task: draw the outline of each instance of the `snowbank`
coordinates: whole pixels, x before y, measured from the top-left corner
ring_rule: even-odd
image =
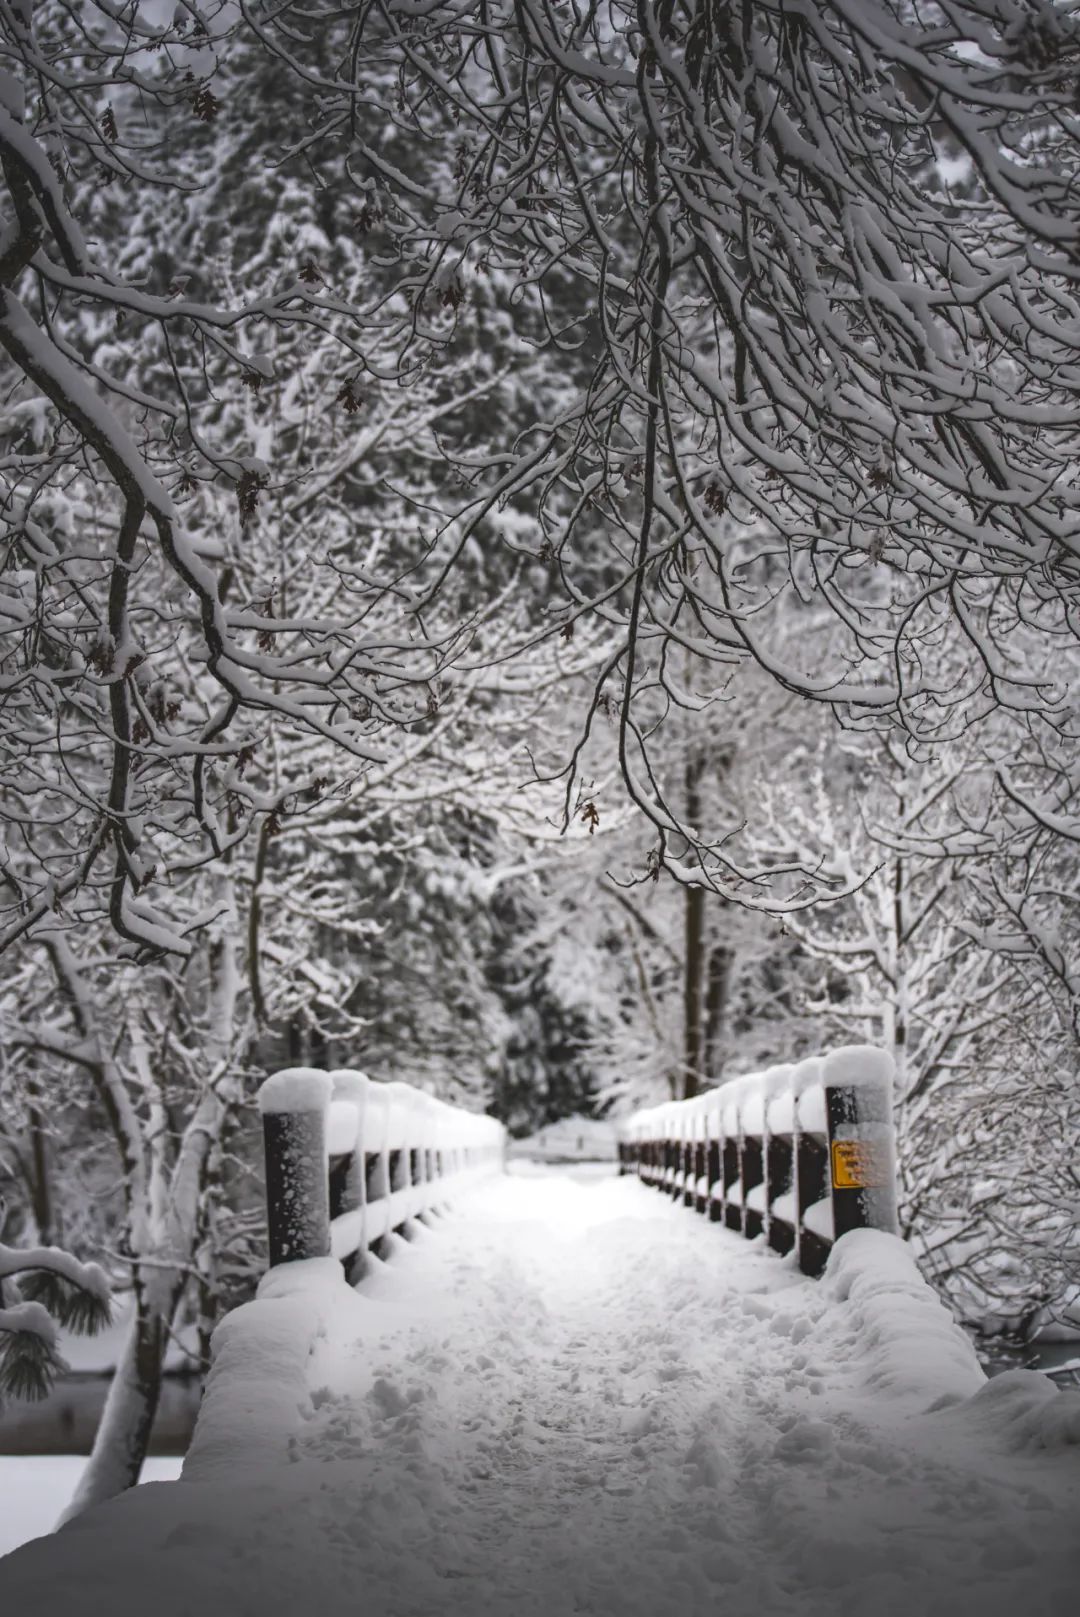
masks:
[[[1020,1369],[1000,1373],[987,1382],[964,1408],[963,1417],[969,1428],[980,1429],[1002,1446],[1015,1452],[1058,1451],[1071,1446],[1080,1447],[1080,1393],[1058,1390],[1048,1376]]]
[[[62,1513],[71,1502],[87,1462],[86,1455],[42,1455],[20,1456],[0,1455],[0,1500],[4,1501],[0,1515],[0,1558],[36,1538],[52,1534]],[[144,1464],[141,1482],[172,1481],[180,1475],[180,1459],[150,1458]]]
[[[863,1386],[884,1393],[912,1399],[936,1408],[971,1397],[987,1381],[970,1341],[939,1298],[922,1277],[909,1247],[897,1237],[877,1230],[859,1230],[845,1234],[831,1251],[823,1283],[832,1301],[844,1305],[851,1336],[849,1356]]]
[[[264,1275],[255,1300],[232,1311],[217,1328],[212,1339],[213,1361],[183,1472],[184,1481],[213,1481],[223,1473],[285,1466],[298,1422],[309,1406],[308,1371],[314,1343],[327,1336],[332,1315],[338,1334],[360,1329],[364,1308],[355,1292],[346,1285],[341,1264],[331,1256],[288,1263]]]
[[[1080,1445],[1080,1396],[1058,1389],[1046,1374],[1020,1369],[1004,1372],[989,1380],[978,1361],[973,1344],[920,1273],[910,1250],[900,1239],[877,1231],[856,1231],[844,1236],[831,1253],[823,1284],[835,1303],[844,1305],[842,1318],[848,1332],[836,1352],[845,1354],[862,1387],[934,1413],[947,1411],[953,1430],[989,1439],[1004,1452],[1058,1451]]]

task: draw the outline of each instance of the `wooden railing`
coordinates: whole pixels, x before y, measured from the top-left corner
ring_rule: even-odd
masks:
[[[466,1181],[502,1168],[506,1129],[495,1119],[458,1108],[402,1083],[376,1083],[359,1072],[288,1069],[265,1080],[258,1094],[265,1144],[267,1209],[271,1267],[290,1261],[333,1255],[341,1260],[350,1279],[357,1275],[368,1250],[378,1251],[389,1235],[442,1206]]]
[[[824,1056],[737,1079],[693,1098],[637,1112],[621,1126],[620,1168],[751,1239],[763,1235],[777,1253],[796,1252],[801,1270],[820,1275],[834,1241],[849,1230],[870,1227],[896,1232],[895,1148],[892,1115],[893,1061],[887,1053],[871,1046],[848,1046]]]

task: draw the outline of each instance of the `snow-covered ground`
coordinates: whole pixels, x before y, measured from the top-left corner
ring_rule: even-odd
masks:
[[[86,1456],[74,1455],[16,1456],[0,1455],[0,1556],[6,1555],[24,1543],[52,1532],[60,1516],[70,1502],[86,1462]],[[178,1459],[152,1457],[143,1468],[143,1482],[175,1480],[179,1476],[182,1462]]]
[[[275,1271],[258,1302],[229,1316],[195,1442],[180,1483],[149,1485],[77,1519],[57,1538],[28,1545],[0,1566],[0,1606],[50,1617],[222,1614],[417,1617],[664,1617],[675,1614],[949,1617],[1045,1617],[1072,1609],[1080,1579],[1080,1402],[1027,1371],[986,1382],[969,1345],[918,1278],[903,1247],[885,1235],[848,1237],[823,1283],[805,1282],[790,1265],[626,1179],[581,1180],[554,1172],[498,1179],[476,1189],[454,1215],[395,1250],[353,1294],[329,1260]]]
[[[557,1164],[596,1162],[615,1163],[618,1153],[618,1135],[616,1125],[612,1122],[573,1116],[546,1126],[533,1135],[508,1142],[508,1155],[511,1160],[520,1159]]]

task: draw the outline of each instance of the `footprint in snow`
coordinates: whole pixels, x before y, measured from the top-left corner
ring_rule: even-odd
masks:
[[[831,1453],[834,1447],[834,1438],[831,1428],[824,1423],[802,1418],[796,1422],[777,1439],[773,1452],[777,1459],[802,1462],[819,1459]]]
[[[423,1390],[417,1386],[404,1391],[384,1377],[377,1377],[367,1396],[381,1418],[387,1419],[400,1415],[423,1399]]]

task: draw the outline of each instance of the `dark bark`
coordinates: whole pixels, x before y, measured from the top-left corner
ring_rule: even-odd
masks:
[[[711,1083],[718,1082],[724,1064],[732,970],[734,963],[734,951],[725,944],[717,944],[710,951],[708,965],[705,1015],[704,1064]]]
[[[31,1156],[31,1193],[32,1209],[39,1240],[43,1246],[57,1244],[57,1232],[54,1226],[54,1206],[52,1194],[48,1145],[48,1133],[42,1113],[32,1102],[28,1109],[28,1122]]]
[[[90,1457],[75,1495],[62,1520],[67,1521],[91,1506],[136,1485],[148,1447],[160,1394],[165,1350],[170,1329],[184,1281],[178,1277],[166,1286],[159,1274],[152,1283],[159,1300],[154,1301],[141,1290],[137,1292],[135,1313],[107,1398]]]
[[[691,884],[685,888],[683,993],[684,1027],[683,1060],[683,1096],[688,1099],[700,1091],[703,1068],[703,1047],[706,956],[705,943],[705,888]],[[701,801],[699,788],[702,769],[701,757],[692,755],[686,761],[684,781],[685,816],[687,825],[695,829],[700,821]]]

